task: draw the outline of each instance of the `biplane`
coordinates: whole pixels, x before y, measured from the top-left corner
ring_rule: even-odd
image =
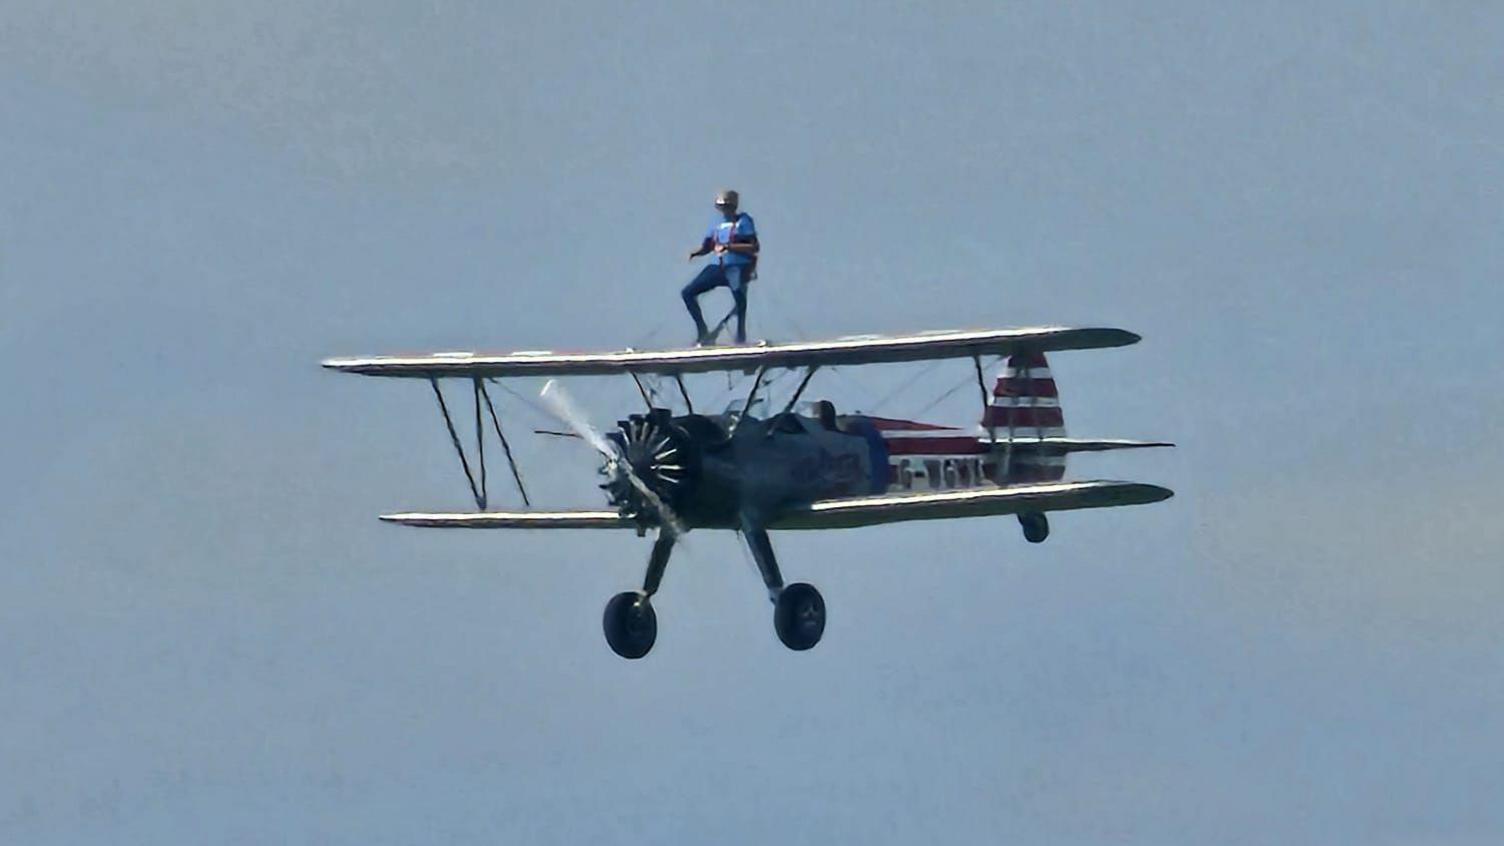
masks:
[[[382,515],[381,520],[408,526],[483,529],[615,529],[655,535],[641,589],[614,595],[605,608],[603,627],[611,649],[628,660],[645,656],[656,641],[657,621],[652,602],[676,542],[693,529],[734,530],[743,536],[773,604],[775,634],[791,650],[808,650],[821,641],[827,617],[820,591],[805,582],[786,584],[768,534],[775,531],[854,528],[907,521],[1015,515],[1028,542],[1039,543],[1049,537],[1049,512],[1146,504],[1168,499],[1172,491],[1152,484],[1107,480],[1065,481],[1065,462],[1071,453],[1167,446],[1161,441],[1067,438],[1056,384],[1049,369],[1046,353],[1126,346],[1140,337],[1120,329],[1046,327],[849,337],[826,341],[601,353],[536,351],[332,358],[323,363],[329,370],[428,381],[477,506],[472,513],[411,512]],[[799,402],[821,368],[970,358],[982,406],[978,425],[959,427],[857,413],[839,413],[829,401]],[[598,452],[605,509],[534,510],[488,385],[518,377],[547,377],[540,397],[569,432]],[[635,380],[644,408],[626,415],[606,434],[593,427],[558,380],[569,377],[616,375]],[[719,371],[752,376],[744,398],[719,412],[696,409],[684,377]],[[490,510],[485,448],[494,431],[526,509]],[[474,403],[474,448],[467,450],[440,382],[468,380]],[[800,378],[781,407],[766,396],[774,373]],[[1003,363],[990,386],[985,358]]]

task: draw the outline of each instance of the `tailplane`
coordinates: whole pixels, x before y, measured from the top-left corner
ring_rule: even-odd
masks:
[[[1001,484],[1059,481],[1064,476],[1067,455],[1071,453],[1174,446],[1167,442],[1114,439],[1067,438],[1058,390],[1044,353],[1030,352],[1011,355],[996,382],[991,403],[982,421],[981,441],[992,445],[993,451],[1004,453],[994,472],[994,481]]]

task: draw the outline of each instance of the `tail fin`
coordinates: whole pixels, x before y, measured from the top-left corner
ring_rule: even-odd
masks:
[[[996,431],[1000,440],[1012,435],[1037,438],[1065,436],[1064,421],[1057,388],[1044,355],[1038,351],[1011,354],[1004,370],[997,378],[992,401],[982,422],[982,426]]]
[[[1063,438],[1065,434],[1064,420],[1057,387],[1043,352],[1019,352],[1010,356],[995,385],[992,401],[983,418],[982,425],[1006,453],[1006,460],[997,467],[997,481],[1002,484],[1029,482],[1059,481],[1064,476],[1066,457],[1063,453],[1043,449],[1040,441],[1046,438]],[[1014,439],[1031,441],[1031,445],[1003,446]]]

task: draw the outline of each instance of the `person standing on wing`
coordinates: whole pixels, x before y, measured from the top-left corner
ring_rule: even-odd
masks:
[[[698,343],[704,345],[713,341],[697,300],[700,295],[717,287],[727,286],[734,297],[737,322],[736,344],[745,344],[746,338],[747,285],[755,276],[759,244],[752,216],[738,211],[739,194],[732,190],[723,190],[716,195],[715,204],[719,217],[713,221],[699,248],[689,253],[690,261],[711,253],[715,254],[716,262],[705,267],[682,291],[682,298],[696,325]]]

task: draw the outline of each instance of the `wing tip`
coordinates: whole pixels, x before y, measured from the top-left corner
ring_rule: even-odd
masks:
[[[1145,483],[1133,483],[1145,496],[1144,503],[1149,503],[1165,501],[1175,496],[1174,490],[1161,486]]]
[[[1138,343],[1143,339],[1140,334],[1128,330],[1112,327],[1114,328],[1105,328],[1098,330],[1111,339],[1110,346],[1121,347],[1131,346]]]

